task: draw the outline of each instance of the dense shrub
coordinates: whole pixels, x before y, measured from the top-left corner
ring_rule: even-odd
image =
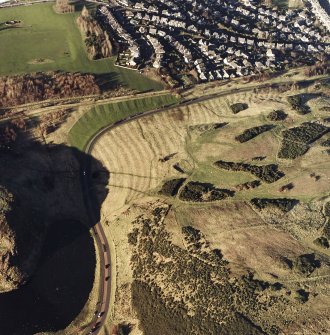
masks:
[[[322,146],[326,147],[330,147],[330,138],[326,140],[321,143]]]
[[[0,185],[0,215],[9,212],[11,209],[11,204],[13,203],[13,199],[14,199],[13,195],[7,191],[7,189]]]
[[[302,115],[306,114],[310,112],[310,108],[306,105],[305,106],[303,95],[299,94],[298,95],[290,96],[288,97],[288,101],[292,108],[297,111],[297,113]]]
[[[270,112],[268,116],[267,117],[269,120],[274,121],[282,121],[286,119],[287,115],[284,111],[280,110],[275,110],[271,112]]]
[[[177,163],[173,165],[173,168],[177,171],[181,173],[185,173],[185,172],[181,167],[179,164],[180,163]]]
[[[297,143],[283,140],[281,149],[280,150],[278,156],[280,158],[290,159],[294,159],[303,155],[308,151],[309,147],[309,146],[303,143]]]
[[[297,127],[291,128],[282,132],[283,136],[282,145],[278,155],[280,158],[293,159],[298,157],[302,155],[308,151],[309,145],[315,141],[328,132],[330,128],[327,127],[318,123],[306,122]]]
[[[227,189],[223,189],[215,188],[213,184],[208,183],[204,183],[191,181],[185,185],[179,196],[181,200],[187,201],[202,202],[212,201],[225,199],[225,198],[233,196],[235,192]]]
[[[179,302],[176,304],[177,308],[167,308],[165,303],[162,298],[160,289],[153,287],[153,290],[148,284],[135,280],[132,285],[132,300],[139,318],[142,321],[141,324],[144,334],[149,335],[160,334],[167,335],[188,333],[189,329],[189,316],[187,320],[184,310]]]
[[[128,243],[132,245],[136,245],[138,240],[138,236],[139,230],[136,228],[134,228],[133,231],[128,234]]]
[[[281,198],[272,199],[264,198],[254,198],[250,200],[252,204],[259,209],[264,209],[270,207],[274,207],[279,209],[284,212],[289,212],[295,205],[299,203],[299,201],[295,199]]]
[[[284,192],[292,190],[294,187],[294,185],[291,181],[290,183],[283,185],[279,188],[279,192]]]
[[[183,178],[177,178],[179,179],[174,179],[166,181],[163,185],[159,193],[168,196],[175,196],[177,193],[179,189],[185,181],[187,179]]]
[[[202,237],[201,232],[197,229],[194,228],[190,226],[186,226],[182,227],[182,232],[184,236],[186,241],[189,243],[193,243],[193,244],[197,245]]]
[[[241,143],[246,142],[254,138],[262,133],[270,130],[274,128],[274,125],[268,124],[266,125],[258,126],[247,129],[241,134],[235,137],[235,139]]]
[[[234,103],[236,104],[232,104],[230,107],[233,113],[236,114],[248,108],[248,104],[244,103]]]
[[[283,132],[284,138],[290,141],[296,141],[306,143],[308,144],[313,142],[329,131],[329,128],[319,123],[306,122],[297,127],[291,128]]]
[[[136,227],[142,228],[146,220],[152,221],[150,234],[138,240],[138,244],[132,249],[133,254],[131,260],[133,269],[132,298],[132,304],[139,320],[139,327],[145,335],[180,335],[195,334],[212,335],[219,334],[226,335],[239,334],[260,335],[266,333],[250,319],[250,310],[259,313],[271,306],[274,302],[279,301],[278,294],[271,296],[271,301],[259,303],[258,298],[261,290],[272,289],[272,284],[254,279],[252,274],[244,277],[238,276],[233,280],[226,260],[219,249],[211,249],[208,241],[201,231],[190,226],[182,227],[186,247],[182,248],[173,243],[164,221],[168,208],[158,207],[152,212],[155,216],[151,219],[149,214],[138,216],[132,224]],[[274,290],[282,288],[277,284]],[[163,261],[154,255],[162,256]],[[189,314],[192,309],[194,311],[193,315]],[[221,321],[225,319],[225,324]]]
[[[172,158],[176,155],[176,153],[172,153],[170,154],[165,156],[159,159],[159,161],[163,163],[166,162]]]
[[[254,161],[262,161],[267,157],[265,156],[256,156],[251,159]]]
[[[310,253],[312,254],[304,254],[299,256],[294,260],[293,265],[295,270],[301,273],[306,275],[310,275],[315,269],[320,267],[321,265],[320,261],[315,258],[315,253]]]
[[[226,335],[235,334],[239,334],[260,335],[265,333],[262,330],[243,315],[239,313],[233,316],[223,324],[216,323],[212,318],[204,316],[201,312],[202,308],[198,309],[193,317],[188,315],[186,307],[179,301],[175,301],[165,302],[160,289],[155,286],[151,286],[141,281],[134,280],[132,286],[132,299],[134,307],[141,322],[141,327],[145,335],[172,335],[201,334],[205,335],[222,334]]]
[[[252,180],[254,181],[250,181],[240,184],[236,185],[235,188],[240,191],[245,190],[253,189],[259,186],[260,186],[261,182],[258,180]]]
[[[257,165],[253,165],[245,163],[231,162],[221,161],[221,160],[214,163],[217,167],[227,170],[234,171],[240,171],[249,172],[266,182],[269,183],[275,182],[284,176],[284,173],[278,170],[278,166],[275,164],[263,165],[261,166]]]
[[[314,244],[320,247],[327,249],[330,247],[328,239],[324,236],[322,236],[318,238],[313,241]]]
[[[296,294],[295,299],[301,302],[302,303],[304,303],[308,301],[309,296],[309,292],[304,290],[305,289],[300,289],[296,291]]]

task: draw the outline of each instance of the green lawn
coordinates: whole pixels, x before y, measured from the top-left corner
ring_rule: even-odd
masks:
[[[100,74],[107,74],[112,82],[125,84],[132,88],[142,91],[154,89],[158,90],[162,89],[162,85],[147,78],[141,75],[136,71],[120,68],[114,65],[115,58],[93,61],[88,59],[84,43],[80,32],[76,24],[76,19],[80,12],[69,14],[56,14],[53,10],[53,4],[39,4],[37,5],[0,9],[0,75],[8,75],[53,70],[62,70],[67,71]],[[22,27],[18,28],[7,28],[3,23],[8,20],[22,20]],[[45,59],[49,62],[42,64],[32,64],[35,59]]]
[[[177,103],[178,99],[174,96],[170,94],[165,94],[165,95],[143,98],[139,98],[97,106],[87,112],[74,124],[69,133],[69,143],[80,150],[84,150],[86,145],[93,135],[103,128],[129,116],[133,115],[160,107],[167,106]]]

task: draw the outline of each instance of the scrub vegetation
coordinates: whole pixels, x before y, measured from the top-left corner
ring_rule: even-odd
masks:
[[[221,161],[221,160],[214,163],[216,167],[227,170],[232,171],[240,171],[249,172],[267,183],[272,183],[278,180],[284,176],[284,173],[278,169],[278,165],[274,164],[264,165],[254,165],[245,163],[231,162]]]
[[[330,128],[318,123],[306,122],[297,127],[291,128],[287,130],[283,131],[283,136],[282,145],[278,155],[281,158],[294,159],[305,154],[308,150],[311,144],[321,137],[326,133],[329,132]]]
[[[235,137],[235,139],[241,143],[246,142],[265,132],[270,130],[274,128],[274,125],[269,124],[267,125],[258,126],[247,129],[241,134]]]

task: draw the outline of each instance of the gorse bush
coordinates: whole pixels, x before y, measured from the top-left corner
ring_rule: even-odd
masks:
[[[175,196],[182,185],[185,182],[186,178],[177,178],[179,179],[174,179],[166,181],[163,185],[159,193],[168,196]]]
[[[247,129],[241,134],[235,137],[235,139],[241,143],[246,142],[265,132],[270,130],[274,128],[276,126],[269,124],[266,125],[258,126]]]
[[[220,160],[214,163],[217,167],[227,170],[232,171],[240,171],[249,172],[267,183],[272,183],[278,180],[284,176],[284,173],[278,170],[278,166],[276,164],[262,165],[253,165],[245,163],[232,162],[228,162]]]
[[[306,105],[305,106],[303,95],[299,94],[298,95],[290,96],[287,98],[289,103],[293,109],[297,111],[297,113],[302,115],[306,114],[310,112],[310,108]]]
[[[209,183],[204,183],[192,181],[185,185],[179,196],[181,200],[187,201],[200,202],[204,202],[211,201],[220,200],[224,199],[228,197],[232,197],[236,192],[226,189],[220,189]]]
[[[267,117],[269,120],[274,121],[282,121],[286,119],[287,115],[284,111],[280,110],[275,110],[271,112],[270,112],[268,116]]]
[[[233,113],[235,114],[239,113],[239,112],[247,109],[248,108],[248,104],[244,103],[234,103],[236,104],[232,104],[230,107]]]
[[[322,136],[329,131],[330,128],[318,123],[306,122],[297,127],[291,128],[282,132],[283,137],[282,145],[278,155],[279,158],[293,159],[303,155],[308,151],[310,144],[314,142]]]
[[[281,211],[285,212],[289,212],[295,205],[299,203],[299,201],[295,199],[281,198],[274,199],[262,198],[254,198],[250,200],[252,204],[259,209],[263,209],[271,207],[280,209]]]
[[[313,241],[314,244],[320,247],[327,249],[330,247],[328,239],[324,236],[322,236],[318,238]]]
[[[321,143],[321,146],[328,147],[330,147],[330,138],[326,140]]]
[[[259,326],[253,323],[248,312],[241,306],[247,306],[255,311],[260,310],[257,297],[260,291],[271,285],[269,283],[258,281],[251,276],[231,281],[228,264],[219,249],[211,249],[208,242],[202,232],[190,226],[184,226],[182,230],[186,248],[182,248],[172,243],[171,236],[165,228],[164,216],[167,212],[166,208],[160,208],[153,212],[154,216],[144,215],[137,217],[133,224],[141,233],[146,221],[149,219],[150,233],[138,239],[138,243],[134,248],[131,260],[133,269],[132,303],[140,321],[140,327],[145,335],[176,335],[199,334],[208,335],[221,334],[225,335],[240,334],[258,335],[265,334]],[[212,281],[212,276],[216,276],[220,281]],[[266,309],[268,305],[263,303],[261,307]],[[226,317],[226,323],[221,322]],[[189,314],[192,309],[194,314]]]
[[[315,258],[315,253],[310,253],[312,254],[303,254],[297,257],[293,262],[293,268],[297,271],[305,275],[310,275],[315,269],[320,267],[321,265],[320,261]]]

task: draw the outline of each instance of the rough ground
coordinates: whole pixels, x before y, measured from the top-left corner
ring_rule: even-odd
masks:
[[[102,206],[102,218],[109,225],[108,234],[115,240],[117,265],[117,287],[114,319],[116,323],[126,322],[132,324],[132,334],[326,334],[328,329],[329,289],[329,249],[314,241],[326,234],[329,219],[323,209],[329,196],[330,159],[321,143],[330,135],[325,135],[310,144],[308,152],[296,159],[280,159],[277,155],[283,140],[283,130],[300,125],[304,122],[320,122],[328,127],[326,106],[330,106],[326,91],[313,84],[304,88],[287,86],[284,90],[268,90],[239,93],[183,107],[128,123],[109,132],[99,139],[92,154],[110,171],[109,193]],[[177,196],[171,197],[162,196],[158,193],[164,182],[176,178],[187,178],[185,183],[196,181],[235,191],[234,197],[214,202],[193,203],[179,199],[180,189]],[[245,187],[259,177],[247,172],[218,169],[214,164],[217,160],[258,165],[276,164],[284,176],[274,182],[263,182],[255,188]],[[290,108],[286,96],[307,93],[311,112],[303,116]],[[263,210],[251,204],[253,198],[285,198],[297,200],[293,208],[268,205]],[[276,126],[243,144],[234,139],[246,129],[270,123]],[[270,122],[267,117],[270,112],[280,109],[289,115],[282,121]],[[230,107],[233,103],[248,103],[248,109],[234,115]]]

